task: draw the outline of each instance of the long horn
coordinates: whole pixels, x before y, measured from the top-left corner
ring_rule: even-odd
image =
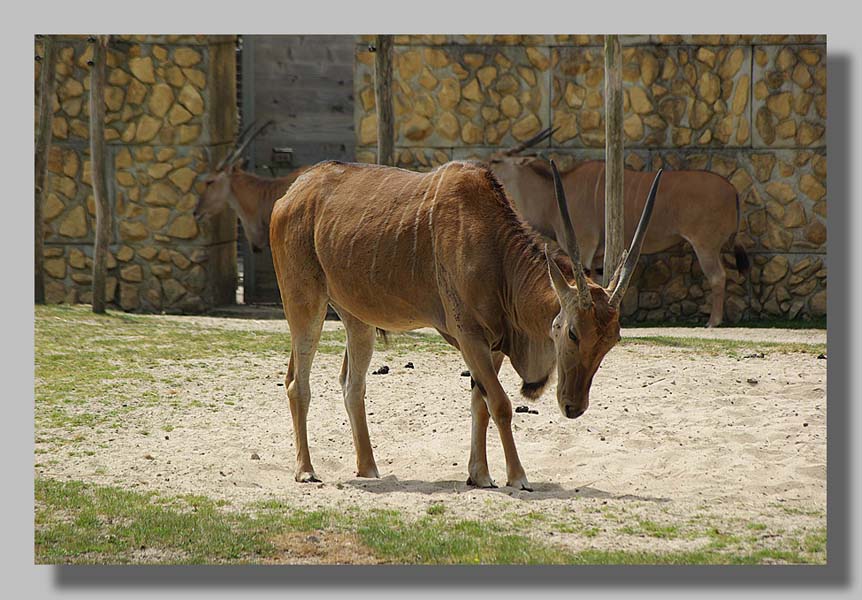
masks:
[[[549,127],[523,142],[502,153],[503,156],[512,156],[518,154],[524,150],[548,138],[560,128],[558,127],[552,129]]]
[[[628,253],[628,249],[624,249],[622,255],[621,255],[619,264],[614,272],[607,288],[608,289],[612,290],[616,288],[619,281],[620,275]]]
[[[245,138],[236,149],[229,156],[221,162],[217,170],[220,170],[226,166],[231,165],[240,157],[242,153],[252,140],[265,130],[270,125],[275,122],[273,120],[269,120],[252,133]],[[245,131],[247,132],[250,130],[251,126]]]
[[[617,284],[613,289],[609,302],[613,307],[618,307],[622,301],[639,259],[645,234],[651,217],[659,183],[663,170],[659,169],[650,188],[649,194],[636,231],[628,252],[622,265]]]
[[[256,119],[244,129],[237,138],[237,141],[234,148],[241,143],[250,130],[254,127],[257,122]],[[233,153],[233,150],[229,152],[219,161],[214,170],[217,171],[221,170],[228,162],[228,160]]]
[[[592,306],[592,300],[587,283],[573,226],[570,217],[563,185],[555,161],[550,161],[554,183],[555,195],[563,224],[561,246],[572,262],[578,293],[578,304],[581,309],[585,310]]]

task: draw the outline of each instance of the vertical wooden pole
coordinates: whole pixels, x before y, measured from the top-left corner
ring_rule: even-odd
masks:
[[[106,187],[106,167],[104,145],[105,106],[104,96],[105,71],[108,36],[96,36],[93,42],[93,56],[90,77],[90,95],[89,102],[90,122],[89,126],[90,142],[90,156],[92,180],[96,211],[96,226],[94,248],[92,294],[92,309],[94,313],[105,313],[105,298],[106,266],[108,249],[112,228],[112,213]]]
[[[256,44],[254,35],[242,35],[241,72],[242,82],[242,117],[241,122],[244,127],[255,122],[255,54]],[[252,304],[259,301],[265,301],[267,297],[258,290],[256,276],[258,267],[261,261],[255,254],[245,235],[240,235],[238,241],[242,249],[243,275],[243,304]],[[251,153],[251,161],[248,169],[253,171],[255,167],[254,153]],[[264,250],[271,253],[271,249]]]
[[[375,46],[376,50],[375,59],[375,99],[378,119],[377,124],[378,150],[377,163],[385,165],[394,165],[394,121],[393,117],[391,84],[392,78],[392,35],[377,35]]]
[[[608,284],[620,260],[624,247],[624,206],[623,201],[624,161],[622,71],[622,59],[619,35],[606,35],[604,48],[605,82],[606,154],[605,203],[605,236],[603,269],[604,286]]]
[[[35,228],[35,304],[44,304],[45,298],[43,262],[44,228],[42,214],[43,201],[46,195],[46,186],[48,159],[52,136],[53,106],[55,83],[55,54],[53,37],[46,34],[43,38],[43,50],[41,59],[39,121],[35,151],[35,208],[34,212]]]

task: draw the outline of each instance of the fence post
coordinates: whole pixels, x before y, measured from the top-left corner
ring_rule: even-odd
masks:
[[[392,78],[392,35],[377,35],[375,45],[375,99],[377,112],[378,164],[394,166],[394,121],[393,117],[391,84]]]
[[[46,187],[48,159],[52,137],[53,106],[55,83],[55,54],[53,36],[45,35],[43,39],[43,54],[41,58],[37,56],[37,60],[41,60],[40,99],[38,131],[35,149],[35,208],[34,212],[35,222],[35,304],[44,304],[45,300],[44,274],[43,265],[44,227],[42,215],[43,202],[46,195]]]
[[[93,55],[90,76],[90,96],[89,100],[90,116],[89,132],[90,136],[90,156],[92,183],[96,212],[96,221],[94,247],[92,293],[92,309],[94,313],[105,313],[106,273],[107,253],[112,230],[112,210],[106,187],[106,167],[104,141],[105,108],[104,91],[107,45],[109,36],[101,35],[93,38]]]
[[[608,285],[621,257],[624,246],[624,208],[623,197],[624,169],[623,152],[624,148],[623,129],[622,60],[619,35],[606,35],[604,48],[605,82],[606,151],[605,210],[604,285]]]

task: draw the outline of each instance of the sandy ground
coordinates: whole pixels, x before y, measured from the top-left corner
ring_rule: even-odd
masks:
[[[293,431],[282,377],[288,357],[228,356],[193,372],[192,382],[158,384],[161,397],[182,400],[176,408],[169,402],[132,411],[124,428],[96,433],[81,430],[81,440],[37,456],[37,475],[172,493],[194,493],[227,500],[238,509],[251,502],[274,498],[300,508],[338,507],[393,508],[411,516],[423,515],[431,503],[444,503],[447,514],[467,518],[520,516],[539,512],[548,518],[536,520],[535,535],[575,548],[683,550],[704,545],[704,537],[665,539],[620,533],[620,528],[644,518],[661,523],[714,523],[743,531],[748,520],[767,524],[771,536],[804,532],[826,525],[826,362],[808,354],[766,353],[763,358],[738,359],[642,344],[617,347],[609,353],[594,380],[589,411],[577,421],[564,419],[556,405],[554,385],[532,406],[539,414],[516,413],[513,426],[521,458],[535,491],[531,493],[505,488],[476,490],[465,485],[470,432],[469,379],[460,375],[464,364],[457,352],[400,353],[378,350],[371,369],[387,363],[389,375],[368,375],[367,408],[371,437],[382,479],[356,479],[352,438],[338,383],[341,357],[318,354],[312,374],[313,399],[309,419],[312,460],[322,484],[295,484]],[[623,335],[679,335],[769,341],[825,342],[825,331],[715,329],[648,329],[623,331]],[[284,321],[203,319],[201,325],[287,330]],[[489,461],[492,477],[505,484],[505,465],[494,425],[489,430]],[[506,361],[500,375],[516,406],[528,403],[516,394],[520,380]],[[561,531],[560,522],[598,528],[602,534],[590,537]],[[167,376],[190,369],[165,362],[156,371]],[[56,452],[62,459],[54,462],[44,460]]]

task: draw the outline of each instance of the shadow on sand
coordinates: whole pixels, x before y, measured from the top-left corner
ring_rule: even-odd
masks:
[[[533,483],[533,492],[521,490],[506,486],[484,489],[483,492],[502,494],[525,501],[538,501],[548,499],[592,498],[663,503],[670,502],[672,498],[646,496],[631,494],[613,494],[588,485],[566,488],[551,482]],[[429,495],[451,493],[464,493],[479,489],[464,482],[466,481],[448,480],[426,481],[422,480],[398,479],[394,474],[378,479],[352,479],[343,483],[366,492],[382,494],[401,492]]]

